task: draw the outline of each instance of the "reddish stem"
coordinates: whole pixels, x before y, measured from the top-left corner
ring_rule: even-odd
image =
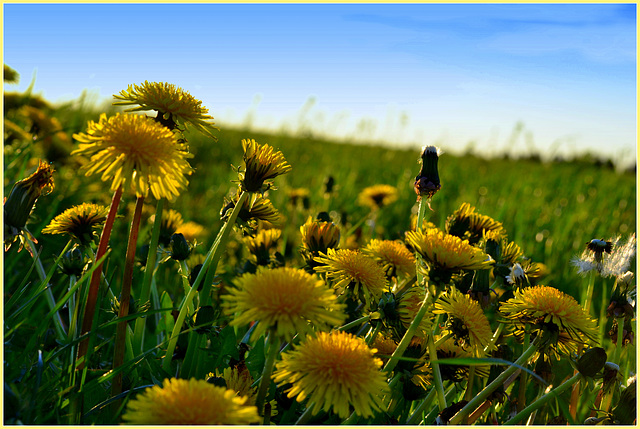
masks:
[[[81,335],[88,333],[91,329],[94,317],[102,272],[102,262],[92,273],[82,325]],[[96,261],[99,261],[106,253],[110,236],[115,219],[122,194],[122,186],[114,193],[109,212],[102,231],[101,236],[96,255]],[[78,360],[84,358],[87,352],[89,344],[89,336],[80,342],[78,350]],[[78,366],[79,371],[84,368],[85,362],[81,362]]]
[[[129,304],[131,293],[131,289],[135,259],[136,246],[144,199],[143,195],[137,198],[133,219],[131,225],[125,263],[123,280],[118,317],[123,318],[129,314]],[[117,326],[114,352],[113,369],[115,369],[123,364],[124,360],[125,348],[126,330],[128,321],[124,320],[119,322]],[[118,373],[115,377],[112,384],[112,395],[115,396],[121,393],[122,387],[122,373]]]

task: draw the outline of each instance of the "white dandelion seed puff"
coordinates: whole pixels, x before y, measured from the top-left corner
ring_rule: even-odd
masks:
[[[611,254],[604,260],[601,273],[602,277],[620,276],[625,274],[628,270],[632,260],[636,253],[636,235],[634,234],[630,235],[626,243],[620,244],[622,240],[618,237],[612,247]]]

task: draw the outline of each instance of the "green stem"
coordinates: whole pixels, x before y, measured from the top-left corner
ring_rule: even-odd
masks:
[[[154,225],[153,226],[149,250],[145,267],[143,280],[140,292],[139,299],[140,305],[144,305],[149,299],[153,274],[156,266],[157,254],[161,225],[162,215],[165,199],[161,197],[157,202]],[[134,328],[134,336],[132,344],[136,353],[141,354],[143,351],[144,336],[146,324],[146,318],[141,317],[136,320]]]
[[[517,411],[519,412],[524,408],[526,399],[527,378],[527,374],[524,370],[520,374],[520,379],[519,392],[517,406]],[[530,328],[527,324],[525,331],[523,345],[524,350],[529,346],[530,340]]]
[[[251,194],[243,190],[228,220],[219,234],[212,248],[213,254],[209,267],[204,263],[202,269],[206,274],[201,293],[201,305],[211,305],[211,289],[217,266],[223,252],[226,248],[226,244],[230,232],[235,224],[238,215],[243,206],[245,201]]]
[[[436,390],[434,387],[425,398],[414,410],[410,417],[407,419],[406,424],[409,425],[414,425],[418,424],[418,420],[421,416],[425,409],[430,406],[433,400],[436,395]]]
[[[427,302],[430,296],[430,295],[427,289],[421,306],[402,339],[383,369],[389,373],[394,369],[397,364],[399,359],[403,354],[410,343],[413,337],[425,315],[428,309]]]
[[[586,292],[585,297],[583,303],[583,310],[590,314],[591,305],[594,288],[595,279],[596,275],[594,269],[588,273],[588,280]]]
[[[139,196],[136,201],[135,209],[130,231],[125,260],[123,280],[120,298],[120,303],[118,317],[123,318],[129,314],[129,305],[135,260],[136,247],[144,200],[144,196]],[[114,370],[124,363],[125,346],[128,320],[123,320],[117,324],[114,349],[113,368]],[[122,372],[119,372],[113,379],[111,392],[113,397],[120,394],[122,390]],[[115,408],[119,407],[121,401],[115,401]]]
[[[295,425],[306,425],[313,415],[312,412],[315,403],[311,402],[307,407],[303,413],[298,419],[295,423]]]
[[[93,272],[91,277],[85,310],[82,322],[81,336],[91,331],[96,312],[96,308],[103,263],[101,263]],[[120,202],[122,194],[122,187],[119,187],[114,194],[106,220],[104,224],[96,255],[96,261],[100,260],[106,253],[113,225],[116,217],[118,206]],[[90,336],[80,342],[78,349],[78,360],[82,359],[87,353]],[[83,369],[86,362],[81,362],[79,369]]]
[[[512,425],[517,423],[534,411],[538,409],[551,399],[557,397],[569,388],[580,379],[580,374],[577,373],[556,388],[550,391],[546,394],[542,396],[521,411],[512,418],[505,422],[504,425]]]
[[[367,321],[370,320],[370,315],[366,315],[344,325],[340,327],[336,328],[337,330],[346,331]]]
[[[256,397],[256,406],[260,415],[262,415],[265,401],[268,389],[271,383],[271,376],[277,355],[280,349],[280,342],[278,337],[272,329],[269,334],[269,350],[262,372],[260,385]]]
[[[510,366],[500,374],[459,411],[449,422],[450,425],[459,424],[465,416],[469,415],[472,412],[494,392],[499,386],[503,384],[506,379],[528,361],[531,356],[537,351],[539,343],[541,342],[541,336],[537,336],[530,346],[523,353],[514,364]]]
[[[244,201],[248,196],[248,192],[243,192],[240,197],[229,218],[219,235],[220,239],[215,243],[209,251],[204,262],[201,270],[193,284],[188,294],[183,301],[170,338],[166,354],[163,361],[163,369],[169,371],[172,358],[184,320],[185,320],[188,308],[196,293],[207,271],[214,272],[223,248],[222,244],[226,242],[229,232],[233,227]],[[203,292],[207,285],[206,282],[203,287]],[[207,279],[211,273],[207,273]]]
[[[416,223],[416,231],[421,232],[422,228],[423,221],[425,217],[427,205],[429,204],[425,203],[425,198],[420,198],[419,205],[418,213]],[[416,266],[417,284],[422,285],[424,281],[424,277],[421,272],[422,258],[420,254],[416,252]]]
[[[26,241],[31,251],[29,252],[32,254],[38,274],[42,282],[46,282],[47,280],[47,276],[34,243],[27,236]],[[64,341],[67,336],[64,329],[64,324],[60,315],[57,310],[53,318],[56,335],[59,341]],[[50,310],[52,310],[57,306],[51,289],[51,285],[47,283],[45,289],[45,297]]]
[[[437,360],[437,352],[435,344],[433,338],[433,334],[429,335],[427,340],[427,344],[429,351],[429,356],[431,363],[433,371],[434,382],[438,400],[439,409],[442,411],[447,407],[443,385],[443,382],[438,362],[434,362]]]

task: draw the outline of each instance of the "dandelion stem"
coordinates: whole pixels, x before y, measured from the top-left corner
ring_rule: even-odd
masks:
[[[624,335],[624,317],[616,318],[617,328],[617,340],[612,362],[620,365],[620,360],[622,348],[623,339]]]
[[[577,373],[556,388],[550,391],[546,394],[542,396],[521,411],[512,418],[505,422],[504,425],[511,425],[517,423],[534,411],[538,409],[551,399],[557,397],[579,380],[581,376]]]
[[[583,303],[583,308],[589,315],[590,313],[591,305],[594,288],[595,278],[595,271],[593,270],[589,272],[588,279],[587,287],[585,297]]]
[[[417,218],[416,223],[416,231],[421,232],[423,229],[423,221],[425,217],[427,205],[429,205],[425,201],[425,197],[420,198]],[[423,274],[421,273],[422,257],[419,253],[416,253],[416,269],[417,281],[418,285],[422,285],[424,278]]]
[[[419,419],[426,408],[430,406],[436,394],[436,390],[437,389],[433,388],[422,402],[416,407],[411,415],[406,422],[407,425],[413,425],[417,424]]]
[[[229,218],[220,232],[210,251],[213,255],[209,264],[203,264],[202,270],[206,273],[200,295],[201,301],[201,305],[211,305],[211,288],[217,267],[223,251],[226,247],[226,243],[228,239],[229,234],[235,223],[239,213],[243,206],[246,199],[249,198],[250,192],[243,191],[239,197],[237,202],[231,213]],[[198,280],[196,278],[196,285]]]
[[[470,401],[449,421],[450,426],[460,424],[463,418],[472,412],[483,402],[512,374],[520,368],[523,364],[527,362],[532,355],[537,351],[539,343],[543,340],[541,336],[537,336],[532,343],[516,361],[516,362],[500,374]]]
[[[315,403],[311,402],[307,407],[305,410],[295,423],[295,425],[304,425],[308,423],[312,416],[312,410]]]
[[[139,196],[136,201],[134,215],[132,220],[126,254],[123,279],[118,317],[123,318],[129,314],[129,303],[131,295],[131,289],[135,259],[136,247],[138,236],[144,198],[143,196]],[[113,367],[114,370],[123,364],[125,351],[125,343],[127,332],[128,321],[124,320],[117,324],[114,350]],[[111,392],[113,397],[120,394],[122,389],[122,372],[119,372],[113,380]],[[119,405],[121,401],[115,401],[116,409]]]
[[[260,385],[256,397],[256,405],[260,414],[262,415],[264,403],[265,401],[268,389],[271,383],[271,375],[276,358],[280,349],[280,342],[278,337],[272,329],[269,334],[269,349],[262,373]]]
[[[158,244],[160,233],[162,215],[165,199],[161,198],[157,201],[155,219],[152,231],[150,245],[145,268],[144,275],[139,297],[140,305],[144,305],[149,300],[152,280],[156,265]],[[146,318],[141,317],[136,320],[134,328],[134,337],[132,343],[135,351],[139,354],[143,352],[144,335],[146,324]]]
[[[81,336],[91,331],[95,314],[100,282],[102,271],[102,263],[92,272],[85,310],[82,322]],[[106,253],[113,225],[116,217],[117,211],[122,195],[122,187],[119,187],[114,194],[112,200],[110,208],[104,225],[96,254],[95,261],[99,261]],[[86,355],[89,344],[89,336],[81,341],[78,350],[78,360],[82,359]],[[81,361],[78,369],[83,369],[85,365],[85,361]]]
[[[163,361],[163,369],[169,371],[172,358],[184,320],[185,320],[188,308],[205,276],[205,272],[207,278],[214,273],[218,261],[221,255],[222,248],[221,244],[225,242],[230,230],[233,226],[244,201],[248,196],[248,192],[243,192],[240,197],[230,216],[229,220],[225,224],[222,230],[219,234],[219,238],[209,251],[206,257],[201,270],[193,284],[189,292],[183,301],[170,338],[166,354]],[[206,281],[203,287],[203,293],[207,285]],[[208,294],[200,296],[208,297]],[[207,273],[208,270],[213,273]],[[202,303],[204,306],[204,299]]]
[[[523,370],[520,374],[520,381],[518,398],[517,407],[517,411],[520,412],[524,408],[526,400],[527,377],[527,373]],[[527,324],[525,331],[523,345],[525,349],[529,346],[530,340],[530,326]]]
[[[353,321],[346,324],[338,328],[337,329],[337,330],[346,331],[367,321],[370,320],[370,315],[366,315]]]
[[[434,382],[438,400],[439,410],[442,411],[447,407],[445,395],[443,386],[443,382],[442,377],[440,372],[439,363],[436,362],[437,358],[437,352],[433,337],[434,337],[433,333],[427,337],[427,344],[429,351],[429,359],[430,359],[433,371]]]

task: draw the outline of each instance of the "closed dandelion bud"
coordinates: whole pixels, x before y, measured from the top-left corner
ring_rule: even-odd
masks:
[[[25,225],[37,200],[42,194],[47,195],[54,190],[53,174],[54,170],[47,162],[40,160],[39,165],[36,171],[28,177],[15,183],[4,203],[4,212],[5,234],[7,234],[7,228],[21,230]]]
[[[331,176],[327,176],[324,181],[324,194],[327,195],[332,193],[335,183],[335,179]]]
[[[398,311],[398,303],[395,298],[395,294],[388,292],[384,292],[381,298],[378,303],[378,310],[383,313],[386,321],[394,324],[400,320],[400,315]]]
[[[607,357],[607,355],[604,349],[600,347],[596,347],[588,350],[580,357],[576,364],[578,370],[584,377],[593,377],[604,368]]]
[[[181,233],[176,233],[171,236],[170,244],[171,248],[171,258],[175,260],[181,261],[187,259],[191,252],[191,247],[187,241]]]
[[[192,268],[190,275],[190,285],[193,286],[203,266],[203,264],[198,264]],[[204,281],[202,281],[198,287],[197,291],[201,291]]]
[[[414,190],[418,196],[418,200],[424,197],[430,200],[441,187],[438,171],[438,160],[441,150],[435,146],[427,146],[423,148],[421,156],[421,163],[422,165],[420,173],[416,177],[414,185]]]
[[[199,334],[204,334],[210,332],[213,324],[216,320],[220,311],[209,305],[198,308],[195,318],[195,322],[196,332]]]
[[[60,267],[62,272],[67,275],[73,275],[77,277],[81,275],[86,264],[85,257],[82,251],[77,247],[75,247],[65,253],[62,258],[60,262]]]

